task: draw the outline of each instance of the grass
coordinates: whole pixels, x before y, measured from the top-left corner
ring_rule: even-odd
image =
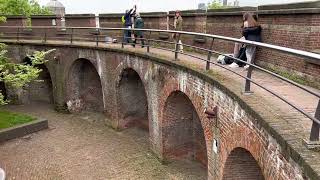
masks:
[[[284,71],[274,67],[267,67],[267,69],[275,73],[280,75],[281,76],[293,81],[299,84],[309,86],[318,89],[320,89],[320,83],[312,81],[305,77],[300,76],[296,74]]]
[[[0,129],[10,128],[11,127],[23,124],[36,120],[37,119],[29,116],[17,113],[10,112],[6,111],[0,111]]]

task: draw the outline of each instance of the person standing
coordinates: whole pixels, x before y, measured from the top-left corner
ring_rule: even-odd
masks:
[[[136,13],[136,17],[134,25],[134,28],[141,29],[145,28],[144,27],[144,22],[139,13]],[[134,32],[135,37],[134,41],[134,44],[136,44],[137,40],[137,38],[140,39],[142,47],[143,49],[144,47],[144,40],[143,31],[139,30],[135,31]]]
[[[181,16],[181,13],[178,9],[175,13],[174,22],[174,30],[177,31],[182,31],[183,20]],[[183,52],[183,48],[179,33],[175,33],[173,34],[173,38],[178,44],[178,51]]]
[[[136,6],[134,6],[131,10],[127,10],[123,18],[124,20],[124,27],[128,29],[131,29],[132,27],[132,18],[136,12]],[[124,42],[129,43],[131,42],[131,30],[124,30]]]
[[[250,13],[246,12],[243,16],[243,24],[242,33],[243,37],[240,39],[243,39],[251,41],[261,42],[261,33],[262,29],[260,25],[258,23],[256,18]],[[234,52],[234,57],[239,58],[240,54],[239,52],[241,46],[244,46],[246,59],[248,63],[253,63],[254,55],[255,57],[256,46],[248,45],[244,45],[240,43],[236,43],[235,45]],[[239,67],[240,62],[235,62],[231,64],[230,67],[233,68]],[[245,69],[249,68],[249,65],[245,65],[244,67]]]

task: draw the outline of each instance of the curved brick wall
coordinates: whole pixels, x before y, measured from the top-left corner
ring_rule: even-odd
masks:
[[[294,134],[289,137],[280,135],[288,130],[284,124],[279,125],[273,122],[285,121],[279,117],[273,116],[273,112],[269,112],[261,102],[261,98],[247,98],[239,92],[240,87],[233,83],[224,83],[214,77],[156,57],[114,49],[106,49],[78,46],[51,45],[49,48],[56,48],[55,56],[60,57],[55,61],[50,61],[49,69],[56,69],[51,71],[55,91],[54,96],[56,107],[63,107],[67,101],[69,93],[68,76],[75,62],[80,59],[86,59],[100,79],[102,92],[102,103],[96,106],[103,110],[108,120],[105,122],[116,128],[121,128],[120,123],[123,119],[119,97],[118,83],[121,79],[124,69],[133,69],[140,77],[146,93],[148,108],[149,137],[152,150],[161,159],[166,159],[167,154],[166,141],[175,146],[176,139],[168,140],[170,133],[180,133],[187,137],[199,134],[200,139],[195,139],[188,144],[198,142],[193,150],[180,146],[182,151],[194,154],[195,159],[205,164],[207,156],[207,171],[209,179],[222,179],[229,155],[237,148],[245,149],[253,158],[260,168],[265,179],[302,179],[306,177],[313,179],[319,178],[316,167],[308,160],[312,158],[312,152],[304,154],[307,150],[302,145],[297,148],[290,140]],[[9,46],[9,55],[16,58],[18,53],[28,52],[34,49],[48,48],[41,45],[10,45]],[[218,119],[208,119],[203,110],[218,106]],[[170,100],[174,92],[181,92],[179,98],[183,97],[185,103],[174,108],[174,101]],[[168,121],[172,122],[169,117],[173,117],[180,123],[162,123]],[[181,106],[191,110],[187,112],[181,110]],[[217,150],[213,145],[216,140]],[[298,125],[291,128],[299,129]],[[183,132],[181,127],[187,127]],[[75,86],[79,88],[80,84]]]

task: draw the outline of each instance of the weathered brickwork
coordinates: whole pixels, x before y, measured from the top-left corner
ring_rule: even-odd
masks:
[[[284,153],[289,147],[279,144],[278,139],[274,138],[271,132],[258,117],[239,100],[239,96],[233,93],[218,82],[197,72],[165,60],[147,55],[118,50],[81,47],[51,46],[57,49],[54,55],[60,57],[56,62],[50,61],[51,65],[48,69],[54,68],[56,71],[50,71],[55,89],[54,97],[56,106],[62,106],[70,100],[72,95],[85,91],[91,84],[96,85],[92,94],[100,97],[103,101],[99,104],[94,101],[88,101],[87,105],[95,105],[94,109],[102,109],[106,116],[106,123],[111,125],[115,128],[123,128],[121,122],[125,121],[125,114],[132,112],[144,113],[148,111],[149,136],[151,147],[155,154],[162,160],[179,159],[194,159],[204,166],[207,164],[208,179],[223,179],[225,173],[240,165],[250,168],[260,169],[264,179],[302,179],[309,174],[303,174],[301,165],[294,161],[290,155]],[[47,47],[32,45],[26,46],[10,45],[9,52],[12,58],[21,56],[14,53],[22,53]],[[208,119],[204,109],[212,109],[216,106],[218,107],[218,118]],[[243,162],[243,152],[249,158],[251,163]],[[123,101],[127,97],[132,103],[130,108],[128,103]],[[144,89],[146,98],[143,98],[142,88]],[[238,152],[239,147],[243,149],[243,151]],[[138,97],[132,97],[136,92]],[[144,103],[147,102],[147,111]],[[126,91],[122,91],[121,85]],[[138,102],[133,104],[134,100]]]
[[[235,148],[231,153],[227,159],[226,163],[225,163],[223,175],[223,180],[233,180],[237,179],[256,180],[263,180],[264,178],[263,176],[260,168],[256,161],[249,152],[242,148]]]
[[[120,106],[119,110],[122,116],[119,123],[120,128],[127,128],[133,126],[139,126],[147,130],[149,126],[148,121],[148,109],[146,93],[144,87],[143,83],[141,79],[137,73],[132,69],[125,69],[121,75],[121,79],[117,85],[119,94],[118,99]]]
[[[67,90],[67,104],[70,111],[92,110],[95,111],[103,111],[103,98],[100,77],[96,69],[90,61],[85,59],[78,59],[72,66],[66,80]]]

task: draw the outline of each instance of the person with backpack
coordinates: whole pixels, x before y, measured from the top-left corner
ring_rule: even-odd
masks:
[[[242,33],[243,37],[240,39],[243,39],[251,41],[261,42],[261,33],[262,29],[260,25],[257,22],[257,17],[254,16],[250,13],[246,12],[243,16],[243,26]],[[247,45],[236,43],[234,51],[234,57],[248,62],[249,63],[253,63],[254,55],[255,57],[256,46],[248,45]],[[241,61],[237,61],[228,66],[232,68],[243,66],[244,63],[240,62]],[[249,68],[249,64],[244,66],[245,69]]]
[[[141,29],[145,28],[144,27],[144,22],[139,13],[136,13],[134,24],[134,28]],[[136,44],[137,40],[137,38],[139,38],[141,42],[141,44],[142,46],[140,47],[144,48],[144,40],[143,31],[139,30],[135,30],[137,31],[134,31],[134,45]]]
[[[132,17],[135,15],[136,11],[136,6],[135,6],[130,10],[126,10],[126,12],[124,16],[123,16],[121,20],[122,20],[122,24],[123,23],[125,28],[130,29],[132,28]],[[124,42],[129,43],[131,43],[131,30],[124,30]]]

